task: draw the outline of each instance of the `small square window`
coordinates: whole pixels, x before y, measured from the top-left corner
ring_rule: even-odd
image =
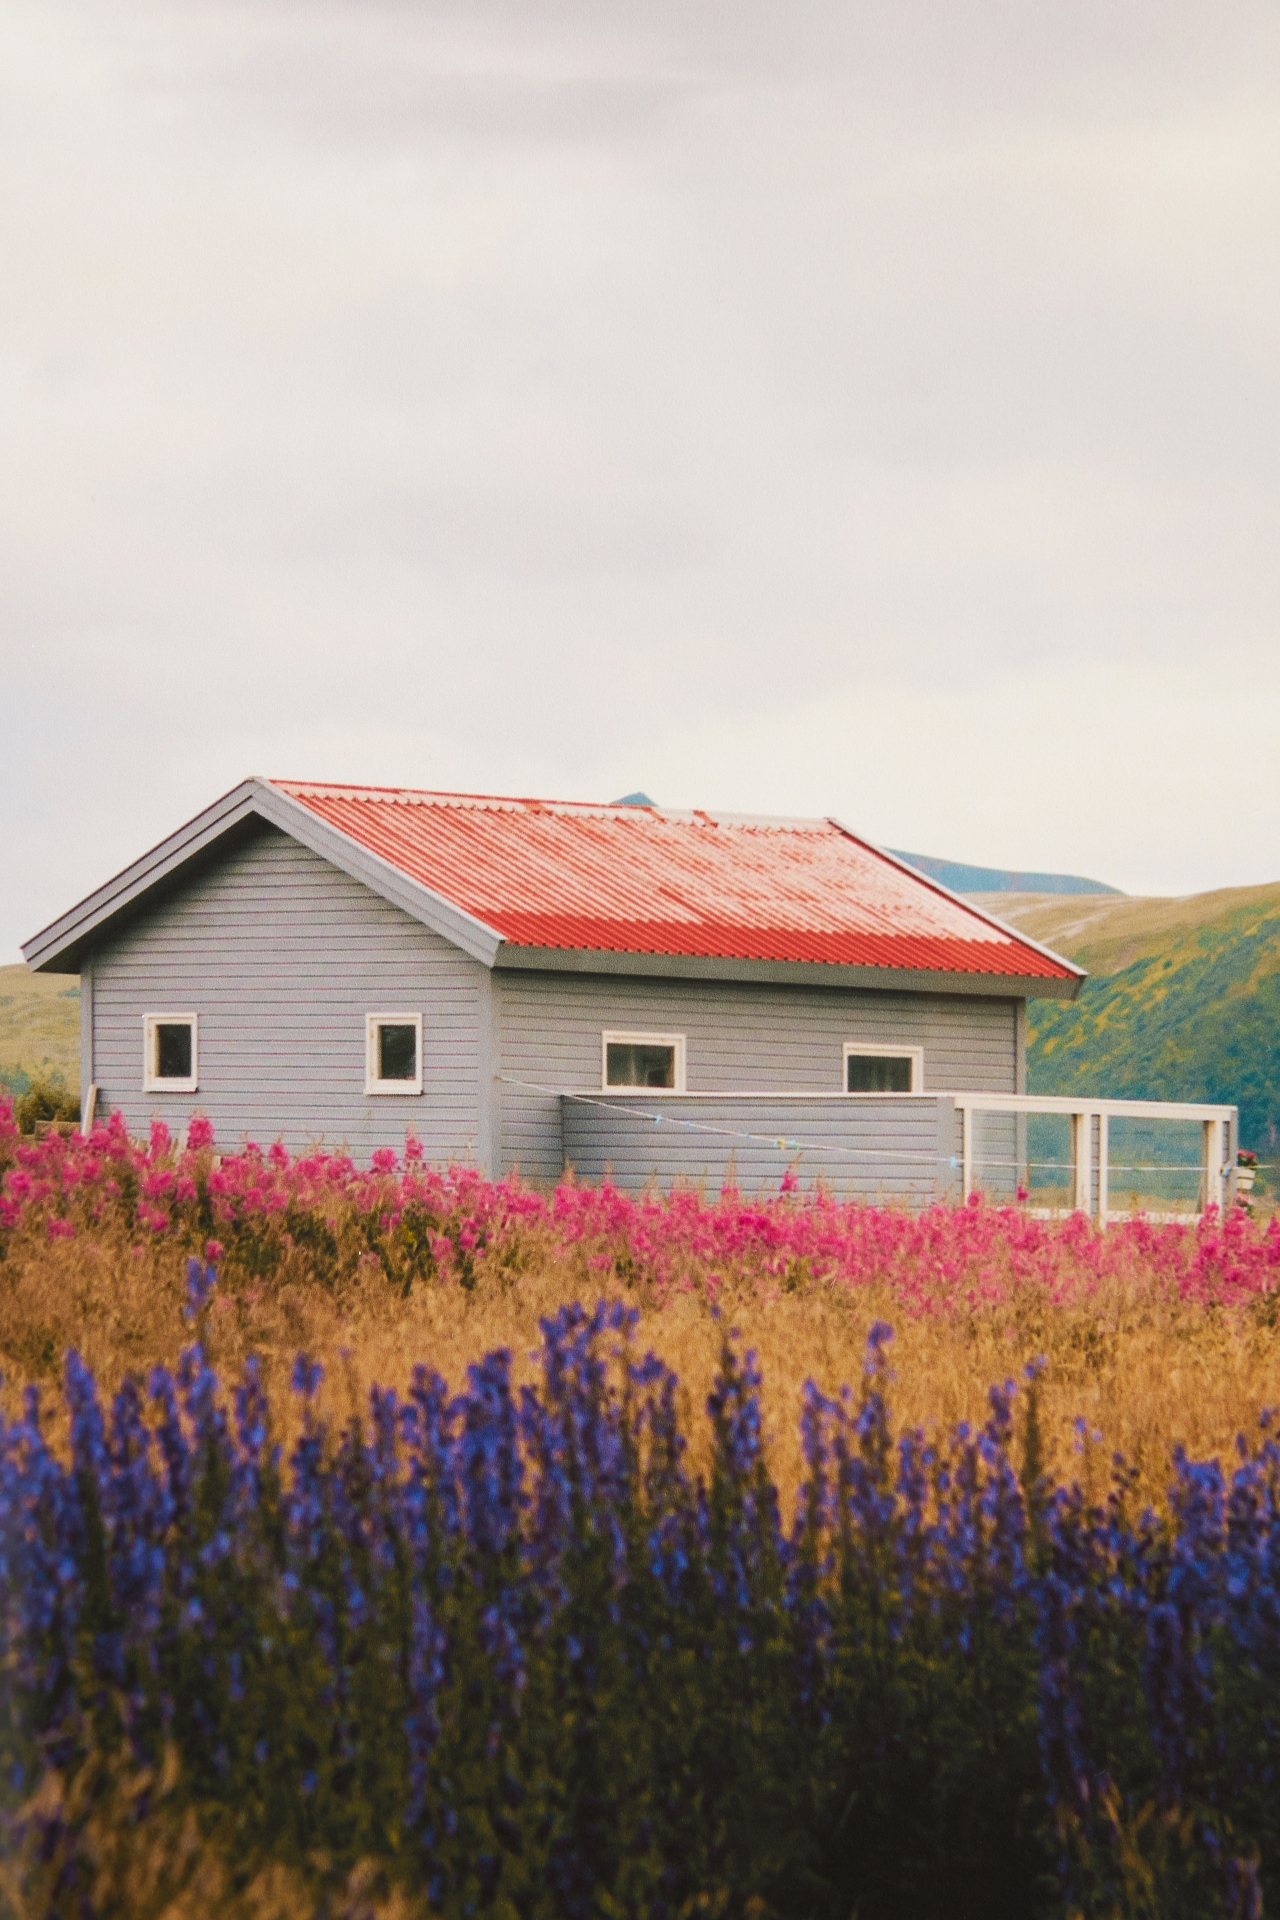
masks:
[[[916,1047],[884,1048],[847,1043],[844,1048],[845,1091],[849,1093],[910,1093],[922,1091],[923,1078],[923,1049]]]
[[[651,1091],[685,1091],[685,1037],[677,1035],[605,1032],[602,1037],[602,1085],[604,1089],[632,1093]]]
[[[197,1016],[193,1013],[157,1013],[144,1016],[144,1091],[193,1092],[197,1090],[198,1078]]]
[[[416,1095],[422,1092],[422,1017],[420,1013],[379,1013],[367,1015],[366,1040],[366,1094]]]

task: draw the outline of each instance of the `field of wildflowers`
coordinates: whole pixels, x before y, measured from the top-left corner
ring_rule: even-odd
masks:
[[[913,1218],[803,1194],[640,1197],[563,1186],[550,1196],[385,1154],[365,1173],[338,1155],[218,1154],[197,1121],[180,1152],[159,1127],[144,1147],[113,1126],[26,1142],[0,1107],[0,1344],[6,1375],[0,1445],[0,1914],[55,1915],[675,1915],[1256,1916],[1280,1873],[1280,1449],[1264,1405],[1280,1398],[1275,1329],[1280,1229],[1240,1217],[1188,1227],[1054,1225],[981,1205]]]

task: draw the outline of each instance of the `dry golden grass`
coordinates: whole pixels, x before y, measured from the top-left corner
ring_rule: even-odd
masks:
[[[1043,1412],[1054,1470],[1100,1489],[1114,1448],[1136,1464],[1149,1497],[1162,1497],[1173,1444],[1228,1460],[1238,1431],[1255,1429],[1260,1409],[1280,1402],[1280,1345],[1274,1295],[1237,1310],[1183,1303],[1140,1277],[1115,1283],[1086,1303],[1060,1307],[1029,1285],[1008,1304],[952,1316],[909,1317],[884,1285],[808,1286],[769,1295],[735,1286],[730,1274],[721,1290],[719,1319],[699,1289],[673,1295],[660,1307],[641,1289],[606,1288],[637,1308],[636,1349],[654,1349],[681,1377],[695,1459],[706,1432],[700,1415],[727,1327],[759,1355],[773,1471],[788,1501],[801,1477],[798,1419],[803,1383],[812,1377],[827,1391],[859,1379],[868,1327],[878,1318],[895,1324],[893,1404],[898,1421],[936,1429],[985,1416],[987,1389],[1044,1356]],[[420,1360],[460,1387],[468,1363],[495,1346],[512,1350],[516,1381],[537,1378],[540,1319],[571,1299],[592,1303],[601,1295],[581,1253],[559,1254],[531,1237],[519,1271],[480,1264],[473,1291],[449,1281],[418,1285],[401,1299],[371,1258],[338,1293],[314,1282],[301,1249],[289,1252],[273,1279],[235,1294],[220,1288],[202,1322],[206,1349],[226,1381],[235,1377],[250,1352],[259,1355],[288,1445],[293,1404],[286,1385],[295,1354],[303,1349],[326,1364],[321,1399],[329,1418],[342,1423],[364,1404],[370,1383],[403,1387]],[[64,1350],[75,1345],[108,1393],[128,1371],[143,1378],[157,1362],[172,1366],[193,1332],[183,1321],[184,1261],[172,1243],[135,1248],[125,1236],[53,1241],[18,1235],[0,1269],[0,1393],[10,1414],[29,1380],[57,1389]],[[1079,1414],[1105,1439],[1078,1455],[1073,1423]]]
[[[129,1768],[91,1756],[70,1781],[52,1769],[23,1811],[24,1844],[0,1856],[0,1914],[7,1920],[53,1920],[70,1910],[140,1920],[318,1920],[427,1920],[428,1902],[389,1885],[385,1867],[371,1862],[339,1876],[316,1858],[307,1877],[280,1863],[271,1863],[247,1877],[236,1872],[235,1852],[206,1813],[202,1822],[183,1795],[176,1756],[170,1751],[159,1769]],[[71,1904],[68,1885],[74,1885],[80,1897]]]
[[[23,1069],[31,1079],[58,1073],[71,1088],[79,1088],[79,984],[75,976],[31,974],[23,964],[0,967],[0,1068]]]

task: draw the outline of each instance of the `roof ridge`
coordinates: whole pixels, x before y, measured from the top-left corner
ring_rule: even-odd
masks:
[[[634,821],[649,817],[674,823],[786,830],[806,829],[827,832],[834,830],[827,817],[742,813],[719,809],[666,807],[655,803],[648,806],[626,803],[552,798],[528,795],[494,794],[349,782],[296,779],[272,776],[267,783],[295,796],[306,795],[465,807],[586,813]]]

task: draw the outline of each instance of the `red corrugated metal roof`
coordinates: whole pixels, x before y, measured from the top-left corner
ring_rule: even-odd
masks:
[[[823,963],[1060,979],[1075,978],[1075,970],[1014,936],[827,820],[750,819],[660,810],[279,781],[272,784],[371,852],[480,920],[513,944],[552,948]]]

